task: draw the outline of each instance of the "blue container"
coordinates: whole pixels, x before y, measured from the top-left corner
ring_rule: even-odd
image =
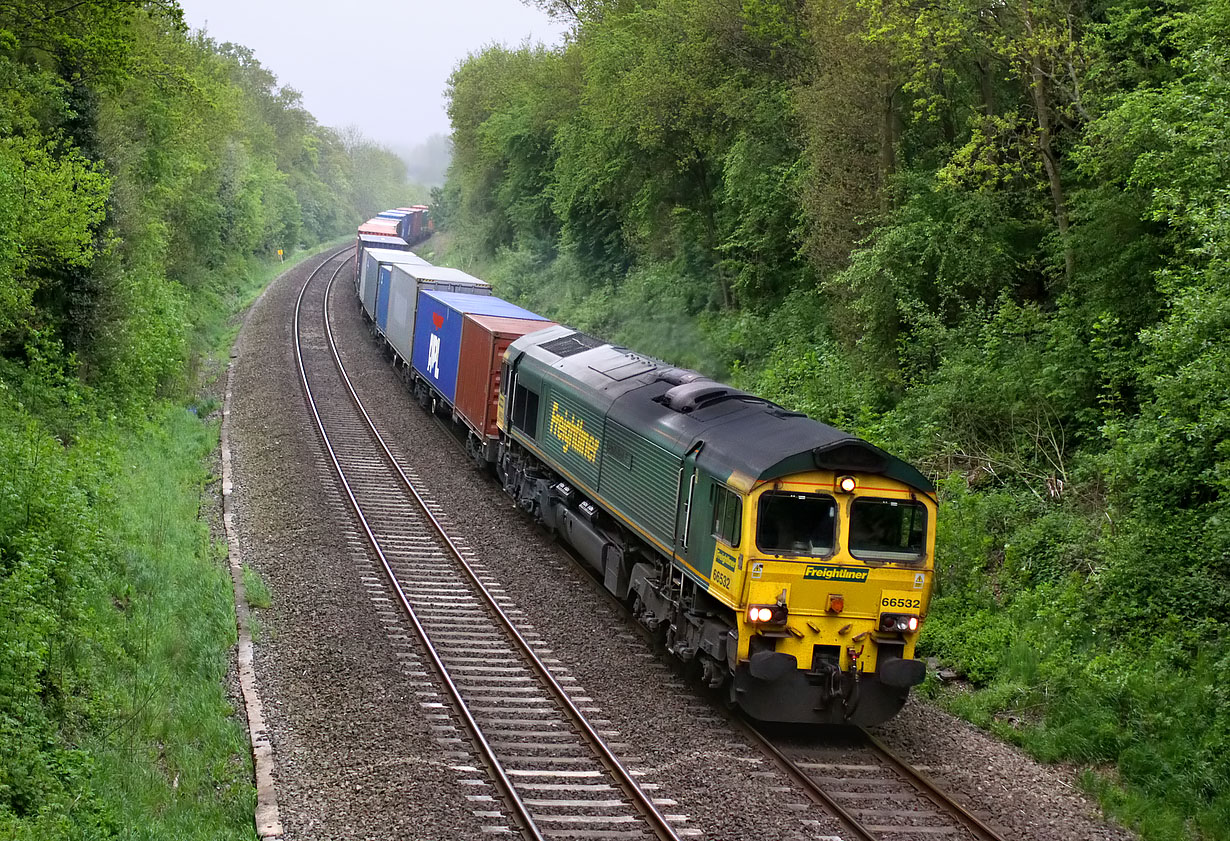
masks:
[[[383,218],[397,221],[397,226],[398,236],[408,241],[410,239],[411,227],[411,214],[409,211],[397,210],[388,210],[378,214],[376,218]]]
[[[376,303],[376,321],[381,331],[386,332],[387,328],[391,281],[391,274],[392,268],[391,264],[379,264]]]
[[[455,401],[462,328],[465,314],[497,316],[532,320],[549,321],[543,317],[494,296],[438,291],[420,291],[416,310],[413,355],[413,366],[416,372],[452,405]]]

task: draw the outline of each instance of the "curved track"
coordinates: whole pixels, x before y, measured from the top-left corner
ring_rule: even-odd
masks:
[[[569,692],[568,678],[558,678],[511,621],[516,611],[490,586],[445,531],[445,514],[437,512],[387,448],[356,395],[333,344],[327,301],[333,282],[347,263],[336,259],[350,249],[328,258],[305,282],[295,309],[295,346],[304,394],[343,492],[385,573],[394,604],[411,624],[451,703],[425,702],[423,714],[431,720],[459,722],[504,801],[488,803],[492,821],[505,820],[526,838],[566,837],[679,839],[670,824],[603,740]],[[336,267],[326,282],[323,269],[336,260]]]

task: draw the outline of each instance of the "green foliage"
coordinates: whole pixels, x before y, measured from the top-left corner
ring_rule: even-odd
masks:
[[[453,75],[449,88],[454,147],[449,186],[441,196],[456,195],[456,209],[447,213],[464,249],[490,261],[502,248],[530,248],[548,259],[566,252],[597,297],[608,283],[648,263],[668,263],[670,273],[707,290],[694,307],[729,307],[737,301],[764,305],[780,299],[806,270],[798,256],[796,193],[803,177],[797,140],[792,138],[789,83],[807,51],[793,3],[710,4],[696,0],[673,0],[648,6],[603,8],[566,50],[490,48],[470,58]]]
[[[1109,810],[1151,839],[1228,838],[1226,658],[1230,598],[1230,155],[1230,2],[1116,0],[1088,6],[1061,0],[990,6],[951,0],[661,1],[652,4],[540,2],[574,26],[571,39],[556,51],[487,49],[463,64],[452,79],[455,161],[439,199],[455,238],[452,250],[530,307],[648,352],[734,378],[739,385],[861,435],[920,464],[941,486],[936,600],[923,637],[924,649],[967,675],[973,690],[936,693],[955,709],[1043,757],[1097,765],[1085,778]]]
[[[0,832],[4,837],[49,839],[111,836],[127,827],[146,826],[155,834],[205,838],[247,837],[251,802],[242,731],[234,722],[221,683],[235,634],[228,578],[214,561],[205,526],[196,517],[205,472],[200,465],[216,442],[216,431],[180,409],[160,407],[144,429],[117,435],[114,426],[79,417],[77,444],[66,449],[26,407],[53,401],[66,384],[30,373],[20,385],[11,370],[0,403],[0,501],[0,601],[5,619],[0,628]]]
[[[243,580],[248,603],[251,607],[268,608],[272,605],[272,598],[268,587],[258,573],[245,565],[242,571]]]
[[[27,839],[132,837],[250,838],[253,795],[243,736],[221,686],[235,630],[230,585],[198,516],[206,456],[216,444],[217,427],[171,404],[196,388],[204,357],[225,350],[229,320],[270,276],[269,257],[352,232],[364,215],[417,196],[393,153],[321,127],[247,50],[186,33],[174,1],[0,4],[0,837]]]
[[[27,324],[32,315],[31,306],[43,273],[87,266],[93,255],[94,228],[103,220],[103,206],[109,191],[109,181],[97,166],[70,147],[57,149],[54,143],[33,137],[0,136],[0,336],[14,334]]]

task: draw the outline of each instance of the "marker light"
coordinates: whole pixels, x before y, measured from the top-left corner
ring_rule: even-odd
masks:
[[[851,476],[843,476],[838,481],[838,488],[845,493],[852,493],[858,485],[855,478]]]
[[[758,624],[784,624],[787,619],[787,608],[783,605],[778,604],[774,605],[752,605],[748,607],[746,616],[749,623]]]
[[[897,632],[904,633],[917,631],[920,623],[918,616],[903,614],[892,614],[886,613],[880,615],[879,624],[879,630],[883,632]]]
[[[840,594],[830,594],[828,597],[827,611],[833,613],[842,613],[844,609],[844,597]]]

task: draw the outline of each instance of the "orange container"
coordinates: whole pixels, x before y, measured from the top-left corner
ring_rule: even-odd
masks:
[[[506,317],[466,314],[463,321],[455,401],[455,408],[471,428],[484,438],[494,438],[498,436],[496,417],[500,384],[500,370],[504,354],[510,344],[523,335],[554,326],[555,322]]]

